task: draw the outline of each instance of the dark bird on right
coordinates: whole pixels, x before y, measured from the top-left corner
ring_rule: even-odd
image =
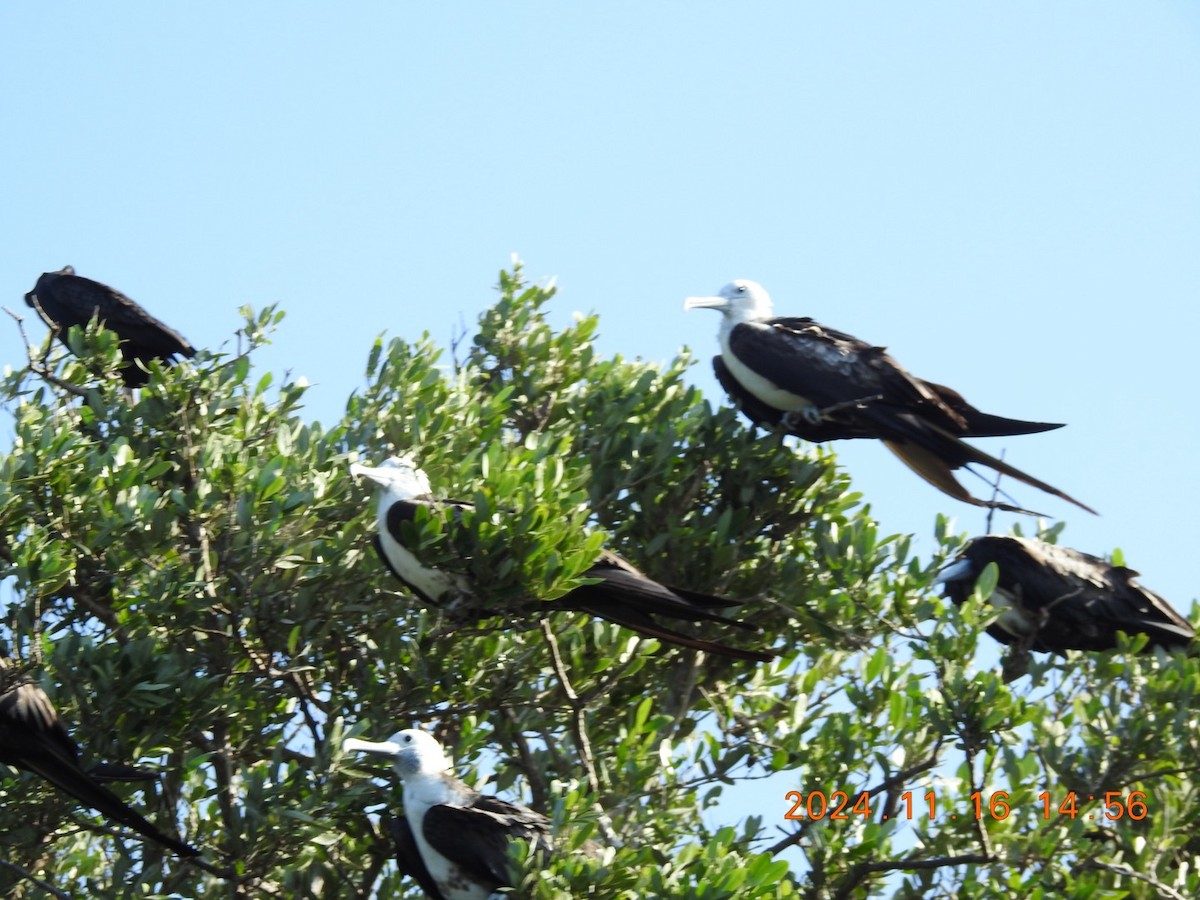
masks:
[[[73,267],[67,266],[60,271],[43,273],[32,290],[25,295],[26,303],[37,311],[47,325],[67,347],[66,331],[72,326],[84,327],[94,318],[120,338],[120,351],[126,363],[121,370],[121,377],[128,387],[138,387],[146,383],[149,373],[137,363],[144,365],[155,358],[171,364],[175,356],[192,357],[197,351],[184,337],[151,315],[137,303],[118,291],[104,284],[75,274]]]
[[[953,389],[912,376],[883,349],[807,318],[773,316],[772,300],[764,288],[754,281],[738,280],[724,286],[717,295],[686,298],[684,309],[711,308],[723,313],[719,336],[721,353],[712,360],[716,377],[750,421],[769,427],[781,426],[789,433],[814,442],[860,438],[878,438],[918,475],[951,497],[974,505],[1027,514],[1031,511],[997,501],[975,498],[954,476],[953,471],[977,463],[1067,501],[1087,511],[1096,512],[1060,490],[964,442],[961,438],[1028,434],[1060,428],[1060,424],[1025,421],[988,414],[975,408]]]
[[[1151,646],[1183,647],[1196,636],[1192,624],[1161,597],[1136,582],[1137,572],[1082,552],[1033,539],[1010,536],[989,535],[975,538],[963,549],[958,558],[943,569],[936,580],[949,598],[959,605],[971,596],[977,579],[989,563],[996,563],[999,580],[989,602],[1003,611],[987,632],[999,642],[1028,650],[1062,653],[1068,650],[1097,651],[1116,648],[1118,632],[1148,635]]]
[[[156,842],[182,857],[198,857],[200,851],[161,831],[101,784],[99,780],[118,781],[143,781],[154,778],[131,767],[105,764],[84,771],[79,760],[79,749],[67,732],[48,696],[41,688],[16,670],[10,657],[0,655],[0,763],[33,772],[92,809]]]

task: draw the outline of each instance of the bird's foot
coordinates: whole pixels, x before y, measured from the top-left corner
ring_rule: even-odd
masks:
[[[785,412],[782,417],[781,422],[787,428],[791,429],[806,426],[815,426],[820,424],[824,417],[823,411],[818,407],[810,405],[799,409]]]

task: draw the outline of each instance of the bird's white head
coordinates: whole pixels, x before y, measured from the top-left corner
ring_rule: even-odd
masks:
[[[405,729],[394,734],[385,742],[374,742],[351,738],[346,739],[343,744],[343,750],[373,753],[392,757],[393,766],[402,779],[418,776],[429,776],[441,774],[450,769],[450,763],[438,741],[432,735],[418,729]]]
[[[740,279],[727,284],[714,296],[687,297],[684,302],[684,309],[706,308],[717,309],[729,320],[736,322],[744,322],[771,319],[773,309],[770,296],[762,286],[754,281]]]
[[[383,487],[390,498],[401,500],[407,500],[432,494],[432,490],[428,477],[417,465],[414,457],[407,455],[390,457],[378,466],[369,466],[358,463],[351,464],[350,471],[352,476],[364,477]]]

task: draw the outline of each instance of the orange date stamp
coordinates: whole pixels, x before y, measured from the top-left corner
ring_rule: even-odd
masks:
[[[1061,798],[1044,790],[1036,797],[1043,820],[1057,817],[1116,820],[1127,818],[1138,822],[1148,816],[1147,795],[1142,791],[1109,791],[1099,795],[1089,794],[1084,796],[1068,790]],[[953,804],[943,804],[947,809],[940,808],[936,792],[930,790],[920,796],[909,790],[900,795],[898,807],[891,815],[892,819],[934,821],[940,817],[956,820],[962,812],[962,818],[1005,820],[1013,813],[1009,791],[997,791],[987,794],[981,791],[972,792],[965,807],[961,809]],[[792,805],[784,814],[785,820],[816,820],[847,821],[854,817],[871,818],[878,810],[882,821],[888,820],[889,814],[872,806],[872,793],[865,791],[853,796],[841,790],[828,793],[821,791],[788,791],[784,800]],[[1087,812],[1084,806],[1101,801],[1100,809]]]

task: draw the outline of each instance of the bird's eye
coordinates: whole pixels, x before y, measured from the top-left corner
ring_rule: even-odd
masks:
[[[736,289],[738,293],[745,293],[747,289],[748,288],[744,285],[738,285]]]

